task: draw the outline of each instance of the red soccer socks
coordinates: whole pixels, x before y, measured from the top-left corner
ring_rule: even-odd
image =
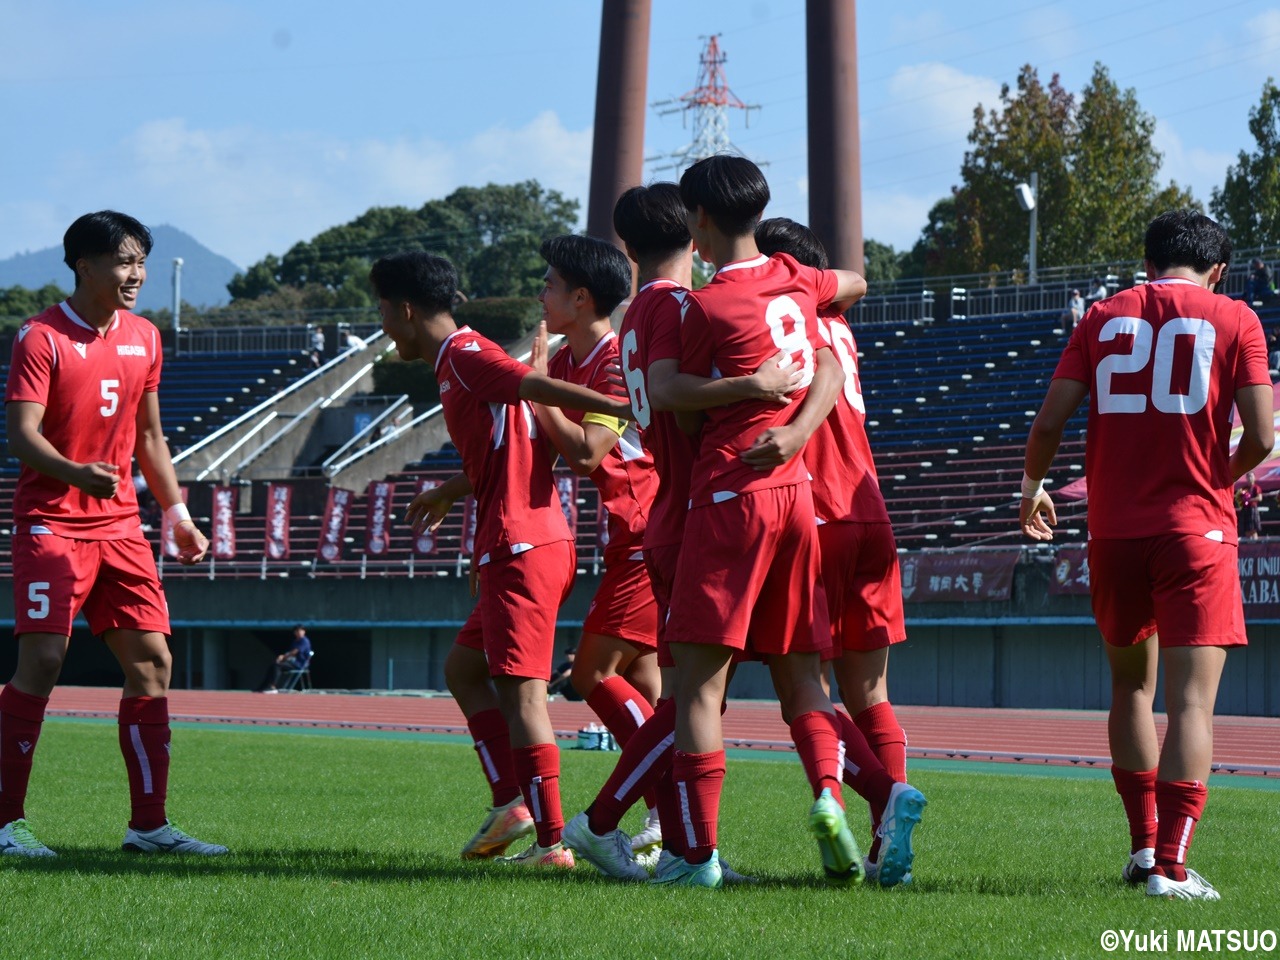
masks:
[[[118,723],[119,741],[127,772],[131,799],[131,828],[142,831],[153,830],[166,824],[165,807],[170,758],[170,731],[167,698],[141,697],[122,698],[119,705]]]
[[[34,696],[22,692],[7,684],[0,692],[0,827],[24,816],[24,805],[34,752],[39,736],[48,699]]]

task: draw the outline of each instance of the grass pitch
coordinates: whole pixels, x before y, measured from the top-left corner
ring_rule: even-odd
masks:
[[[114,724],[50,720],[44,728],[26,813],[38,836],[61,854],[57,861],[0,861],[0,958],[408,958],[535,957],[629,958],[886,957],[1099,957],[1104,930],[1168,931],[1172,955],[1179,929],[1280,929],[1280,885],[1275,868],[1280,842],[1275,790],[1214,785],[1204,826],[1197,832],[1193,863],[1224,895],[1217,904],[1153,901],[1119,881],[1128,842],[1121,807],[1106,774],[1054,775],[991,772],[985,767],[916,763],[910,778],[931,800],[916,840],[915,883],[895,890],[829,888],[820,881],[817,850],[805,831],[808,789],[795,758],[731,755],[720,827],[721,849],[737,870],[759,876],[760,886],[719,891],[665,890],[608,883],[586,864],[569,874],[517,871],[458,860],[458,850],[479,824],[487,797],[472,750],[462,741],[418,736],[311,734],[185,726],[175,731],[170,815],[192,834],[233,848],[223,858],[145,858],[118,851],[129,809]],[[586,805],[617,756],[564,751],[562,789],[567,817]],[[860,841],[865,842],[864,807],[852,796],[849,811]],[[639,829],[639,810],[623,826]]]

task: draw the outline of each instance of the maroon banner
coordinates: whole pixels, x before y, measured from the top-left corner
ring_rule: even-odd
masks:
[[[174,537],[174,524],[170,521],[167,509],[163,515],[161,527],[161,541],[164,554],[172,558],[177,558],[180,553],[180,549]],[[184,504],[188,502],[189,488],[185,486],[179,486],[181,500]]]
[[[1280,543],[1246,541],[1239,544],[1238,558],[1241,587],[1246,618],[1269,619],[1280,619]]]
[[[1058,549],[1048,590],[1050,595],[1088,595],[1090,591],[1089,569],[1087,559],[1087,548],[1083,546],[1065,546]]]
[[[578,477],[570,475],[566,476],[562,475],[555,478],[562,509],[571,534],[576,538],[577,534],[577,521],[578,517],[577,500]]]
[[[345,535],[353,493],[347,490],[331,487],[328,493],[318,547],[318,556],[327,561],[335,561],[342,558],[345,544]]]
[[[467,495],[464,502],[464,516],[462,532],[461,552],[467,555],[474,554],[477,523],[477,505],[474,495]]]
[[[236,552],[235,514],[238,501],[238,489],[228,486],[215,486],[212,490],[212,511],[211,552],[216,559],[234,559]]]
[[[394,484],[386,481],[376,481],[369,484],[367,492],[367,508],[365,553],[376,557],[384,555],[389,550],[391,509],[394,492]]]
[[[425,528],[421,533],[415,536],[413,544],[413,552],[419,556],[428,556],[434,554],[437,548],[437,532]],[[436,488],[441,485],[439,480],[423,478],[418,481],[414,496]]]
[[[1007,600],[1010,596],[1014,569],[1020,556],[1021,550],[986,550],[961,553],[916,553],[904,555],[901,560],[901,573],[904,599],[912,602],[973,601]]]
[[[290,535],[292,486],[272,483],[267,486],[267,505],[265,551],[269,560],[286,560],[290,554]]]

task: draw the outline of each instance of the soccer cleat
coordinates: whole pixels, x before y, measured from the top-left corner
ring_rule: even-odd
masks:
[[[128,827],[122,846],[123,851],[143,853],[186,853],[207,856],[227,854],[228,850],[225,846],[203,842],[187,834],[169,820],[163,826],[149,831],[140,831]]]
[[[9,823],[0,829],[0,854],[7,855],[33,857],[57,857],[56,853],[46,846],[34,836],[26,820],[20,818]]]
[[[462,859],[483,859],[499,856],[515,841],[534,832],[535,826],[522,797],[518,796],[504,805],[490,808],[479,830],[464,846],[461,852]]]
[[[576,815],[566,826],[563,833],[563,844],[583,859],[595,866],[606,876],[625,881],[644,882],[649,879],[648,872],[636,860],[632,852],[633,846],[629,837],[622,830],[615,830],[605,835],[596,835],[591,831],[587,814],[583,812]]]
[[[572,869],[576,866],[573,852],[562,843],[557,843],[549,847],[543,847],[535,842],[528,849],[514,856],[497,858],[495,862],[499,864],[521,867],[542,867],[564,869]]]
[[[758,878],[751,876],[741,874],[731,868],[724,858],[717,853],[722,874],[723,884],[727,886],[747,885],[756,884],[759,882]]]
[[[921,819],[927,801],[923,794],[906,783],[895,783],[890,793],[877,835],[881,840],[881,849],[877,867],[877,879],[880,887],[890,887],[910,882],[911,870],[914,857],[911,841],[912,832]]]
[[[1128,861],[1122,870],[1122,878],[1127,883],[1135,885],[1146,883],[1155,864],[1153,848],[1144,848],[1138,851],[1131,853]]]
[[[655,885],[697,887],[715,889],[722,887],[724,880],[722,868],[717,852],[713,851],[710,859],[702,864],[691,865],[682,857],[676,856],[665,850],[661,853],[654,876],[648,882]]]
[[[660,821],[656,811],[650,811],[646,817],[643,829],[631,838],[631,851],[638,856],[655,850],[654,857],[658,856],[656,852],[661,846],[662,838]]]
[[[848,885],[862,882],[863,874],[860,851],[845,818],[844,811],[833,797],[829,788],[825,788],[814,803],[809,814],[809,829],[819,845],[825,876],[829,883],[837,885]]]
[[[655,870],[660,859],[662,851],[662,847],[651,847],[645,851],[633,854],[636,862],[647,871],[651,873]]]
[[[1211,884],[1193,870],[1187,868],[1185,881],[1176,881],[1159,874],[1151,874],[1147,880],[1146,895],[1175,899],[1216,901],[1221,899],[1220,895]]]

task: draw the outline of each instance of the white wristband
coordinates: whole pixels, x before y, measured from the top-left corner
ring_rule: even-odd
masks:
[[[1021,483],[1021,495],[1023,499],[1033,499],[1044,492],[1043,480],[1033,480],[1024,472]]]
[[[176,525],[183,521],[190,521],[191,517],[187,505],[182,502],[178,502],[165,510],[165,516],[171,525]]]

